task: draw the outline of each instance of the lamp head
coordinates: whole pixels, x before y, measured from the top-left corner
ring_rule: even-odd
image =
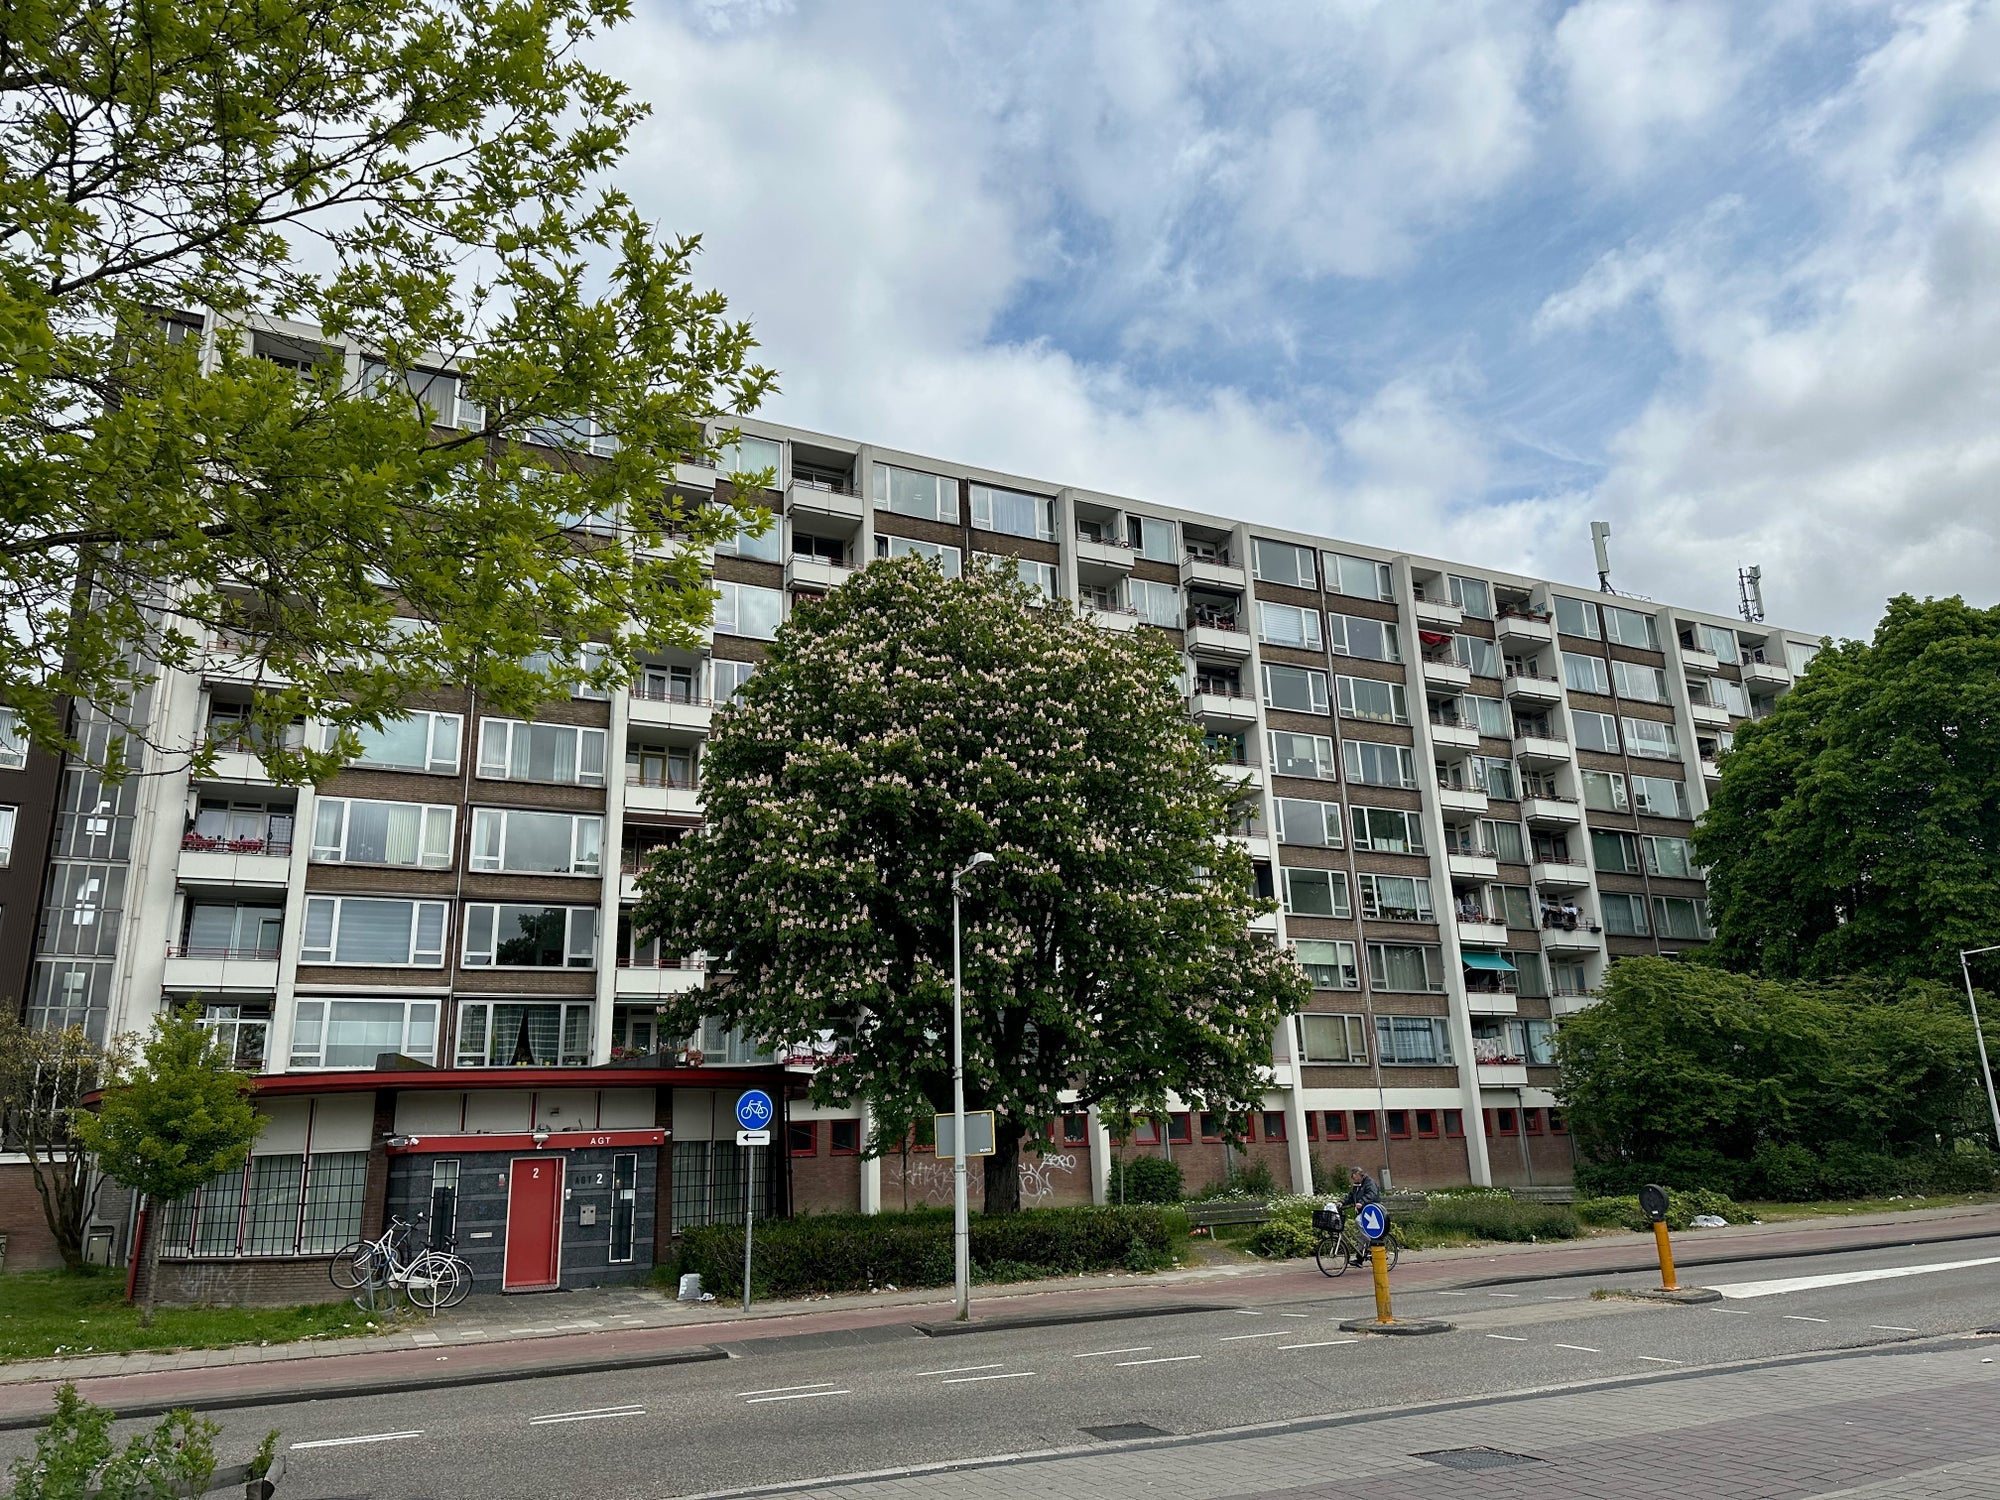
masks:
[[[981,851],[972,855],[966,867],[968,870],[994,862],[995,856],[990,852]]]

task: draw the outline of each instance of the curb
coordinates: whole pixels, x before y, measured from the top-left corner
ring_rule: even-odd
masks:
[[[917,1331],[928,1337],[945,1337],[979,1333],[1128,1320],[1189,1313],[1234,1311],[1233,1304],[1205,1302],[1182,1303],[1093,1310],[1076,1313],[1029,1314],[968,1322],[951,1321],[913,1324]]]
[[[1606,1297],[1687,1305],[1711,1304],[1722,1300],[1722,1293],[1710,1288],[1683,1288],[1671,1290],[1660,1288],[1629,1289],[1621,1288],[1609,1288],[1603,1290]]]
[[[1343,1320],[1338,1326],[1342,1331],[1385,1336],[1413,1336],[1454,1332],[1455,1324],[1433,1320],[1397,1320],[1385,1323],[1370,1319]]]
[[[1787,1260],[1877,1250],[1916,1248],[1925,1245],[2000,1238],[2000,1229],[1992,1229],[1913,1239],[1891,1239],[1869,1244],[1814,1247],[1787,1252],[1735,1253],[1689,1258],[1676,1255],[1676,1266],[1691,1267],[1738,1264],[1772,1260]],[[1445,1283],[1451,1287],[1473,1289],[1567,1279],[1657,1273],[1660,1265],[1655,1257],[1626,1264],[1546,1271],[1534,1274],[1508,1275]]]

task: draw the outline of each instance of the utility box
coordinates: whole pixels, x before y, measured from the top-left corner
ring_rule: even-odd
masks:
[[[593,1227],[597,1224],[598,1212],[597,1205],[590,1203],[579,1206],[578,1224],[583,1227]]]

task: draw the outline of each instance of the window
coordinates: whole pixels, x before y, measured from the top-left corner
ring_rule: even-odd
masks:
[[[975,482],[969,486],[972,525],[976,527],[1015,536],[1052,540],[1055,533],[1054,518],[1055,502],[1049,498],[1001,489]]]
[[[1383,920],[1428,922],[1434,920],[1431,881],[1426,877],[1398,876],[1363,872],[1358,876],[1363,916]]]
[[[1557,594],[1552,600],[1558,631],[1563,634],[1595,640],[1600,638],[1596,605]]]
[[[1379,1016],[1375,1017],[1378,1058],[1385,1065],[1448,1065],[1453,1062],[1447,1021],[1443,1018],[1407,1016]]]
[[[1586,769],[1581,772],[1585,806],[1597,810],[1623,812],[1628,810],[1626,777],[1621,774]]]
[[[1447,1109],[1442,1111],[1444,1135],[1446,1139],[1462,1139],[1464,1134],[1463,1125],[1463,1112],[1459,1109]]]
[[[1481,846],[1497,860],[1510,863],[1524,863],[1527,857],[1521,827],[1518,823],[1482,818],[1479,822]]]
[[[1438,1120],[1438,1111],[1434,1109],[1418,1109],[1413,1111],[1417,1135],[1421,1138],[1435,1139],[1439,1135]]]
[[[1515,929],[1533,929],[1536,925],[1533,894],[1529,887],[1503,884],[1493,887],[1497,893],[1500,916],[1507,927]]]
[[[437,968],[442,966],[447,906],[444,902],[352,897],[310,896],[306,898],[301,963]]]
[[[1288,1138],[1286,1117],[1283,1111],[1263,1111],[1260,1116],[1262,1125],[1262,1137],[1268,1143],[1284,1143]]]
[[[1511,1108],[1485,1110],[1487,1135],[1508,1138],[1517,1137],[1519,1133],[1518,1120],[1518,1110]]]
[[[1637,811],[1651,816],[1684,818],[1691,815],[1684,785],[1676,779],[1633,775],[1630,779],[1632,799]]]
[[[576,875],[597,875],[601,868],[601,816],[478,807],[473,810],[470,868],[476,871]]]
[[[1401,684],[1344,676],[1339,676],[1336,682],[1341,716],[1404,725],[1409,722],[1405,688]]]
[[[939,522],[955,523],[959,520],[958,481],[946,477],[879,464],[873,472],[873,495],[875,507],[896,513]]]
[[[1623,721],[1627,750],[1630,755],[1648,758],[1679,759],[1678,739],[1674,724],[1655,720],[1627,717]]]
[[[609,692],[583,679],[603,668],[607,655],[607,647],[596,642],[583,642],[577,649],[575,656],[559,655],[549,650],[535,651],[521,658],[520,665],[527,670],[549,678],[552,682],[569,685],[571,696],[582,699],[608,700]]]
[[[1704,902],[1688,898],[1652,897],[1651,907],[1657,933],[1661,938],[1708,940],[1712,935]]]
[[[1575,743],[1581,749],[1616,754],[1619,749],[1616,717],[1612,715],[1573,709],[1571,713]]]
[[[1631,834],[1593,830],[1590,835],[1594,860],[1599,870],[1615,873],[1639,873],[1640,866],[1637,842]]]
[[[1605,892],[1600,894],[1600,904],[1605,932],[1615,935],[1644,937],[1649,933],[1645,907],[1645,898],[1638,895]]]
[[[1354,1140],[1377,1140],[1377,1125],[1375,1112],[1371,1110],[1357,1110],[1352,1112],[1353,1134]]]
[[[1502,800],[1518,800],[1515,766],[1511,760],[1496,757],[1474,756],[1467,759],[1472,785],[1487,792],[1490,797]]]
[[[1618,696],[1638,701],[1663,704],[1668,702],[1666,674],[1661,668],[1614,660],[1611,666]]]
[[[1441,993],[1445,987],[1441,950],[1436,946],[1371,943],[1367,945],[1370,982],[1377,991],[1397,993]]]
[[[794,1157],[813,1157],[818,1155],[818,1140],[817,1121],[789,1121],[787,1130],[789,1154]]]
[[[849,1118],[829,1121],[829,1138],[830,1154],[836,1156],[858,1155],[860,1150],[860,1120]]]
[[[1064,1112],[1051,1132],[1052,1138],[1058,1139],[1061,1144],[1069,1146],[1083,1146],[1089,1143],[1089,1120],[1086,1112]]]
[[[1264,687],[1263,706],[1297,712],[1325,714],[1329,711],[1327,676],[1326,672],[1300,667],[1267,664],[1262,668]]]
[[[1341,1065],[1368,1062],[1365,1018],[1359,1015],[1300,1013],[1297,1018],[1299,1031],[1301,1062]]]
[[[735,443],[721,447],[718,454],[718,471],[725,475],[755,476],[767,470],[771,471],[773,487],[779,482],[783,446],[777,441],[745,434]]]
[[[1352,915],[1345,873],[1336,871],[1286,868],[1283,872],[1284,910],[1291,915],[1347,918]]]
[[[1749,711],[1747,697],[1741,684],[1732,680],[1721,678],[1713,678],[1710,683],[1713,700],[1734,717],[1746,717]]]
[[[1356,946],[1353,942],[1300,939],[1294,943],[1294,955],[1315,989],[1342,990],[1357,990],[1360,986]]]
[[[1299,734],[1285,731],[1269,731],[1272,774],[1330,780],[1335,779],[1334,742],[1330,737]]]
[[[1407,1140],[1411,1138],[1410,1119],[1411,1111],[1399,1108],[1387,1110],[1384,1115],[1389,1140]]]
[[[311,860],[323,863],[353,863],[445,869],[451,864],[455,808],[451,806],[324,797],[317,802]]]
[[[1507,738],[1511,736],[1511,727],[1505,703],[1501,699],[1465,693],[1458,700],[1462,717],[1484,737]]]
[[[1341,744],[1347,779],[1358,784],[1414,789],[1416,785],[1413,751],[1407,747],[1364,741],[1347,740]]]
[[[1004,554],[974,551],[974,560],[998,563],[1005,569],[1013,571],[1023,582],[1036,589],[1048,600],[1060,597],[1059,574],[1055,565],[1037,562],[1030,559]]]
[[[290,1067],[373,1069],[382,1054],[400,1054],[426,1063],[435,1060],[438,1007],[437,1001],[301,999],[296,1004]]]
[[[1253,577],[1260,580],[1309,589],[1318,586],[1312,549],[1286,543],[1262,539],[1252,539]]]
[[[1354,848],[1376,852],[1422,854],[1425,849],[1421,816],[1413,811],[1355,806],[1352,810]]]
[[[753,534],[750,528],[756,520],[747,521],[733,536],[716,541],[715,550],[719,554],[775,563],[783,561],[784,549],[783,545],[784,527],[782,520],[772,517],[760,534]],[[770,512],[756,507],[757,517],[770,516]]]
[[[591,1048],[591,1008],[589,1003],[540,1001],[518,1002],[464,1002],[460,1004],[455,1056],[457,1067],[556,1066],[571,1067],[588,1065]]]
[[[1188,1112],[1177,1112],[1167,1115],[1167,1139],[1170,1144],[1183,1144],[1191,1142],[1191,1122]]]
[[[1447,580],[1451,602],[1459,606],[1466,617],[1484,620],[1493,618],[1492,592],[1488,581],[1448,574]]]
[[[1681,837],[1647,836],[1639,839],[1646,871],[1649,875],[1693,878],[1698,875],[1689,841]]]
[[[1398,629],[1393,623],[1360,617],[1331,614],[1327,617],[1329,638],[1333,654],[1392,663],[1401,661]]]
[[[17,809],[12,806],[0,805],[0,868],[5,868],[11,863],[11,851],[17,819]]]
[[[712,688],[714,701],[718,704],[725,702],[736,694],[753,674],[756,666],[754,662],[729,660],[717,658],[712,663]]]
[[[1288,798],[1276,798],[1275,802],[1278,841],[1282,843],[1306,846],[1338,848],[1342,842],[1340,803]]]
[[[1695,638],[1699,648],[1712,652],[1722,663],[1736,663],[1739,658],[1737,639],[1733,629],[1706,624],[1698,624],[1695,628]]]
[[[184,1198],[159,1210],[160,1250],[165,1255],[234,1259],[259,1256],[325,1255],[360,1235],[364,1205],[368,1155],[367,1151],[254,1155],[244,1166],[218,1176]]]
[[[1126,518],[1127,537],[1131,546],[1140,556],[1149,560],[1178,564],[1181,560],[1177,544],[1175,522],[1163,519],[1129,514]]]
[[[1263,643],[1300,649],[1322,650],[1321,617],[1317,611],[1268,601],[1258,601],[1259,637]]]
[[[943,575],[948,578],[959,577],[961,569],[961,553],[959,548],[900,536],[885,536],[877,535],[875,543],[877,557],[895,559],[910,556],[924,557],[937,564]]]
[[[484,778],[595,786],[605,785],[605,729],[489,718],[481,720],[478,774]],[[686,669],[685,693],[674,701],[692,701],[695,696],[692,669]],[[666,690],[672,694],[678,685],[670,682]]]
[[[715,631],[755,639],[774,639],[784,617],[784,591],[719,580],[713,584],[719,596],[714,609],[713,626]]]
[[[1515,990],[1518,995],[1531,998],[1547,997],[1549,991],[1540,952],[1531,950],[1508,950],[1502,955],[1516,967]]]
[[[1199,1117],[1201,1139],[1208,1143],[1218,1143],[1224,1140],[1228,1131],[1238,1123],[1227,1116],[1218,1112],[1202,1111]],[[1242,1138],[1248,1140],[1247,1130]],[[1247,1121],[1242,1123],[1247,1126]]]
[[[25,767],[27,755],[27,743],[25,733],[21,728],[16,712],[10,708],[0,707],[0,769],[18,770]]]
[[[1455,635],[1452,638],[1454,659],[1469,670],[1473,676],[1496,678],[1501,675],[1500,657],[1495,642],[1479,637]]]
[[[197,902],[191,905],[185,921],[183,955],[193,958],[241,958],[274,959],[279,956],[284,914],[282,906],[243,905],[217,902]]]
[[[1609,694],[1609,681],[1606,662],[1603,658],[1564,651],[1561,655],[1565,682],[1569,690],[1603,694]]]
[[[1144,623],[1165,628],[1179,628],[1182,624],[1179,590],[1174,584],[1132,578],[1127,584],[1128,598],[1132,609]]]
[[[1634,610],[1606,604],[1603,609],[1605,639],[1624,645],[1657,650],[1659,646],[1657,625],[1653,616]]]
[[[1322,553],[1327,591],[1350,596],[1388,601],[1393,599],[1392,572],[1389,564],[1332,552]]]
[[[493,903],[473,903],[466,906],[463,962],[466,967],[539,968],[595,968],[596,960],[597,908]]]
[[[459,742],[462,716],[418,710],[397,719],[386,720],[378,730],[362,725],[349,726],[348,732],[357,738],[358,748],[348,764],[368,768],[448,774],[456,774],[459,768]],[[321,725],[320,749],[333,750],[337,737],[334,725]]]

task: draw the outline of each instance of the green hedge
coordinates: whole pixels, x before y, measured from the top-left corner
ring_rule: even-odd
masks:
[[[1594,1196],[1634,1195],[1646,1183],[1701,1183],[1706,1189],[1740,1199],[1779,1202],[1800,1202],[1919,1193],[1958,1193],[1990,1191],[2000,1182],[2000,1168],[1992,1151],[1962,1141],[1956,1149],[1898,1156],[1837,1142],[1820,1154],[1801,1144],[1766,1141],[1747,1159],[1728,1159],[1709,1149],[1693,1148],[1661,1161],[1579,1165],[1576,1175],[1579,1192]]]
[[[1707,1189],[1682,1190],[1669,1188],[1666,1221],[1669,1229],[1677,1232],[1687,1229],[1695,1215],[1713,1214],[1733,1223],[1746,1222],[1747,1212],[1725,1194]],[[1580,1199],[1575,1206],[1575,1216],[1584,1223],[1599,1227],[1623,1227],[1643,1232],[1651,1229],[1651,1222],[1640,1208],[1637,1194],[1626,1196],[1603,1196]]]
[[[755,1229],[752,1287],[754,1296],[767,1297],[949,1285],[953,1279],[952,1214],[945,1209],[905,1213],[812,1215],[759,1222]],[[975,1280],[987,1281],[1029,1279],[1111,1269],[1152,1270],[1171,1263],[1173,1240],[1164,1210],[1153,1206],[1049,1208],[998,1216],[974,1215],[969,1228]],[[742,1227],[716,1224],[689,1230],[681,1237],[677,1259],[659,1278],[670,1281],[685,1273],[700,1273],[704,1289],[721,1298],[742,1296]]]
[[[1573,1239],[1581,1234],[1577,1215],[1567,1206],[1515,1202],[1504,1191],[1472,1189],[1461,1192],[1431,1194],[1424,1209],[1392,1217],[1392,1227],[1403,1248],[1415,1250],[1475,1241],[1533,1241]],[[1326,1194],[1280,1198],[1271,1204],[1271,1217],[1252,1233],[1247,1243],[1252,1252],[1274,1260],[1312,1255],[1318,1237],[1311,1226],[1311,1211],[1327,1200]]]

